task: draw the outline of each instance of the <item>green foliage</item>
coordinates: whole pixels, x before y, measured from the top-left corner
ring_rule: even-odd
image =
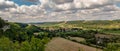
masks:
[[[33,36],[30,42],[26,41],[22,42],[22,44],[21,51],[44,51],[45,49],[45,44],[49,42],[49,38],[45,38],[41,40],[42,39],[35,38]]]
[[[108,45],[107,43],[107,47],[103,50],[106,51],[120,51],[120,43],[110,43]]]
[[[32,51],[44,51],[45,46],[44,45],[41,40],[33,37],[32,38],[30,43],[32,47]]]
[[[63,22],[52,22],[48,23],[40,24],[40,26],[47,27],[61,27],[62,26],[66,28],[70,28],[68,27],[71,26],[73,27],[69,27],[71,28],[78,27],[79,28],[93,30],[100,30],[98,31],[102,30],[103,33],[106,33],[111,34],[109,33],[114,34],[120,34],[120,20],[95,20],[93,21],[69,21],[65,24],[59,25]],[[109,29],[105,31],[104,29]],[[73,25],[74,25],[75,26],[73,26]],[[111,30],[112,29],[114,30]],[[116,29],[116,30],[115,31],[115,29]],[[111,31],[108,31],[109,30]]]
[[[42,39],[37,38],[33,37],[32,37],[30,42],[26,40],[27,41],[23,41],[22,43],[17,42],[17,40],[14,44],[13,42],[8,39],[10,38],[3,37],[1,38],[0,39],[0,51],[45,51],[45,44],[47,44],[48,43],[50,39],[46,37]]]
[[[28,41],[24,41],[23,43],[22,41],[22,46],[20,50],[23,51],[32,51],[32,49],[30,43]]]
[[[120,29],[118,28],[119,29],[115,28],[117,29],[103,29],[99,32],[107,34],[119,35],[120,33]]]
[[[12,41],[9,40],[9,38],[3,37],[1,38],[0,39],[0,51],[13,51],[14,50],[13,46],[14,48]]]
[[[10,29],[8,29],[8,30],[4,32],[0,29],[0,51],[44,51],[45,49],[45,44],[47,44],[48,43],[50,39],[49,40],[48,33],[46,32],[40,32],[38,36],[39,37],[33,37],[36,35],[33,35],[33,33],[38,32],[41,30],[37,27],[33,25],[27,25],[15,23],[9,23],[10,27]],[[0,17],[0,26],[3,27],[4,26],[3,21],[5,23],[4,20],[2,20]]]
[[[48,37],[48,33],[46,32],[39,32],[37,36],[35,37],[42,39],[45,37]]]
[[[39,32],[40,28],[33,25],[29,25],[25,28],[28,32],[32,33],[35,32]]]
[[[4,31],[4,36],[11,38],[10,39],[10,40],[19,41],[20,42],[28,39],[28,36],[26,31],[17,24],[13,23],[9,23],[10,25],[10,29],[5,32]]]
[[[0,47],[0,51],[44,51],[45,49],[45,43],[46,45],[49,41],[51,37],[64,37],[64,38],[72,36],[70,37],[82,37],[86,39],[86,41],[82,43],[89,44],[87,45],[92,44],[96,44],[95,39],[95,34],[100,33],[97,31],[96,30],[102,31],[102,33],[108,32],[112,32],[116,33],[116,31],[119,35],[120,31],[119,33],[120,27],[119,28],[120,24],[120,21],[118,20],[114,20],[116,21],[72,21],[65,23],[67,24],[62,24],[63,26],[61,29],[61,22],[57,23],[48,23],[44,25],[47,25],[45,29],[40,30],[40,27],[38,27],[34,25],[30,25],[19,23],[9,23],[10,27],[10,29],[9,29],[5,32],[3,32],[0,28]],[[108,44],[107,46],[105,45],[110,42],[106,41],[109,39],[104,39],[103,41],[105,42],[104,45],[105,46],[107,47],[104,49],[106,51],[120,51],[120,45],[118,44]],[[0,27],[1,28],[6,25],[6,22],[0,18]],[[112,42],[118,42],[119,38],[114,38],[110,40],[115,40]],[[38,32],[38,34],[34,35],[34,33],[35,33]],[[49,25],[50,24],[52,25],[52,26],[51,28]],[[76,28],[74,27],[78,27],[79,28]],[[55,24],[56,25],[54,25],[52,24]],[[75,30],[73,29],[75,28]],[[50,27],[47,27],[48,26]]]
[[[15,41],[17,42],[14,42],[13,47],[14,45],[14,50],[12,51],[20,51],[22,47],[21,46],[19,43],[20,42]]]
[[[82,37],[88,39],[95,37],[94,36],[97,32],[98,31],[88,30],[84,30],[74,31],[70,30],[72,31],[61,32],[57,32],[56,35],[62,37],[72,36],[73,37]]]
[[[6,25],[5,21],[0,17],[0,28],[1,28],[5,25]]]
[[[26,26],[24,31],[26,31],[26,32],[29,37],[28,39],[30,40],[32,36],[35,36],[33,35],[35,32],[39,32],[40,30],[40,28],[36,26],[32,25],[27,25],[29,26]]]
[[[2,28],[7,24],[0,16],[0,37],[3,36],[3,31]]]

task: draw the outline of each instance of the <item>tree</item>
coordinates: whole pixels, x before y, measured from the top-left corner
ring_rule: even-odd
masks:
[[[10,38],[2,37],[0,39],[0,51],[13,51],[14,50],[13,46],[14,48],[13,43],[13,42],[8,39]]]
[[[32,51],[44,51],[45,49],[45,45],[42,41],[41,39],[35,38],[33,36],[30,43],[32,47]]]
[[[5,33],[4,31],[4,36],[9,38],[9,39],[13,41],[17,41],[21,42],[27,40],[29,36],[28,37],[27,33],[24,28],[21,28],[21,26],[15,23],[9,23],[10,25],[10,29],[8,29]]]
[[[48,33],[46,32],[40,32],[39,31],[38,36],[35,37],[42,39],[45,37],[48,37]]]
[[[108,43],[106,49],[105,47],[104,51],[120,51],[120,43]]]
[[[16,41],[13,46],[14,46],[14,51],[20,51],[21,46],[20,46],[19,42]]]
[[[6,24],[4,20],[0,17],[0,28],[1,28]]]
[[[29,41],[32,37],[33,35],[33,33],[38,32],[39,32],[39,28],[33,25],[27,25],[29,26],[25,27],[25,31],[26,31],[29,37]]]
[[[29,33],[39,32],[39,29],[41,28],[39,28],[34,25],[29,25],[25,28],[28,32]]]
[[[3,36],[3,32],[2,28],[6,25],[5,21],[0,17],[0,37]]]
[[[22,41],[22,46],[20,50],[23,51],[32,51],[32,47],[30,43],[28,41],[24,41],[23,43]]]
[[[39,38],[32,37],[30,42],[28,41],[26,41],[22,42],[21,51],[45,51],[45,44],[49,42],[49,38],[37,39]]]

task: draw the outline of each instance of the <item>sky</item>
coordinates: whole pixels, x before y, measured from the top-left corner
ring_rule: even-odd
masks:
[[[62,21],[79,20],[113,20],[120,19],[120,0],[0,0],[0,17],[2,17],[2,18],[11,22],[21,22],[25,23],[34,22],[51,22]]]
[[[36,3],[27,1],[21,0],[10,0],[12,1],[19,5],[19,6],[24,5],[30,6],[31,5],[36,5]]]

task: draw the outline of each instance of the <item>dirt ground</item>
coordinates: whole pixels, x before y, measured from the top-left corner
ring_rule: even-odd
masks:
[[[74,42],[68,40],[63,38],[57,37],[55,38],[54,38],[45,46],[47,46],[45,50],[46,51],[80,51],[78,50],[85,51],[101,51],[103,50],[91,47],[81,44]]]

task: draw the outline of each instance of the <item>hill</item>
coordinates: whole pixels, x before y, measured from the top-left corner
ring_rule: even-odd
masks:
[[[87,21],[81,20],[83,21],[72,21],[64,22],[66,21],[56,22],[45,22],[41,24],[33,24],[41,27],[47,27],[60,28],[58,27],[67,28],[77,28],[84,29],[97,30],[103,33],[110,34],[120,34],[120,20],[97,20]]]

